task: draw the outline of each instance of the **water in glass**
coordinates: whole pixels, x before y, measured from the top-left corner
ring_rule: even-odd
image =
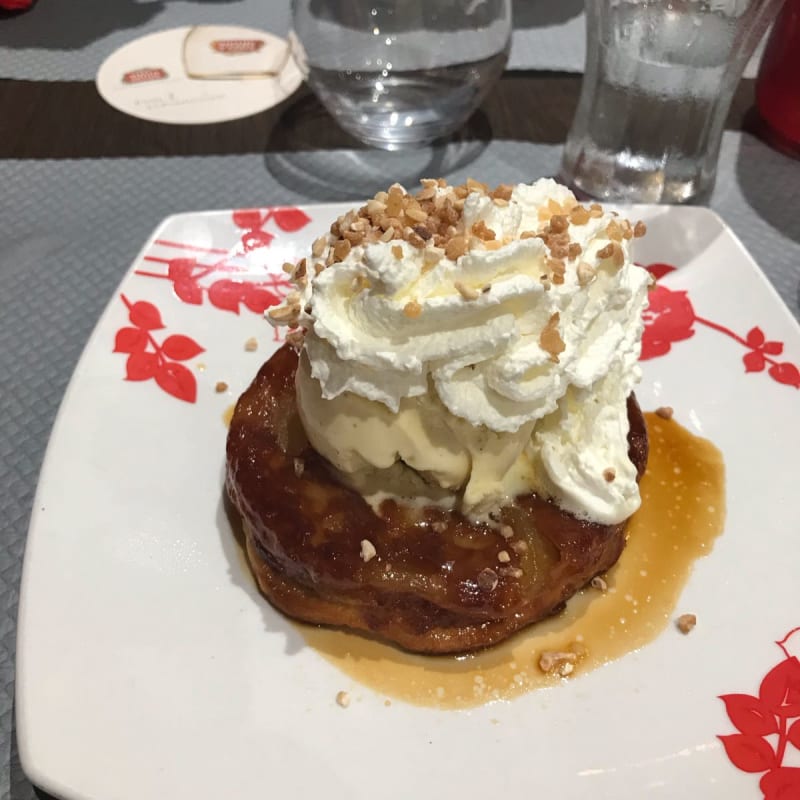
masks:
[[[705,200],[713,187],[723,125],[744,64],[776,11],[781,0],[740,0],[705,2],[698,0],[651,0],[647,2],[587,0],[587,61],[581,98],[564,151],[563,178],[592,197],[630,201],[675,203]]]
[[[294,31],[301,48],[300,62],[315,93],[344,129],[372,145],[391,150],[426,143],[449,134],[463,124],[501,74],[508,57],[511,27],[510,0],[403,0],[394,3],[387,0],[343,0],[323,3],[319,0],[293,0]]]

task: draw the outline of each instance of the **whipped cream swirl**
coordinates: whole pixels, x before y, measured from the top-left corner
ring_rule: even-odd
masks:
[[[568,511],[606,524],[622,521],[640,505],[635,470],[627,455],[627,397],[639,377],[638,361],[649,278],[647,272],[631,262],[629,249],[633,231],[629,223],[597,208],[580,207],[569,190],[546,178],[531,185],[516,185],[505,200],[477,190],[465,196],[455,233],[463,247],[395,240],[356,243],[342,259],[301,282],[299,325],[305,329],[303,348],[315,394],[314,417],[303,415],[313,444],[340,469],[383,468],[394,460],[416,465],[423,474],[436,474],[436,464],[425,462],[430,441],[419,441],[417,453],[401,453],[388,435],[384,457],[375,459],[375,444],[359,447],[356,414],[350,441],[325,441],[325,401],[341,400],[329,406],[333,417],[347,412],[342,402],[352,395],[379,405],[386,420],[412,407],[417,397],[457,419],[452,431],[461,435],[468,474],[460,486],[454,477],[446,488],[464,492],[463,511],[481,513],[525,489],[543,492]],[[478,469],[482,449],[462,440],[470,429],[504,444],[503,473]],[[483,475],[480,485],[469,485],[472,473]],[[334,246],[332,236],[323,256]],[[437,196],[449,190],[437,186]]]

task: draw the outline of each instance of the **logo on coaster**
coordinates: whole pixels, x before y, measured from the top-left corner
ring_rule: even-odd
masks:
[[[166,79],[169,75],[163,68],[158,67],[154,68],[142,68],[129,71],[124,74],[121,81],[126,84],[136,84],[151,81]]]
[[[215,40],[211,42],[211,48],[217,52],[227,55],[258,52],[263,48],[265,44],[264,40],[258,39],[231,39],[229,40]]]

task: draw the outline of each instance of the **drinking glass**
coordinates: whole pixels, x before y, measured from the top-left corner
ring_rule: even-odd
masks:
[[[468,118],[503,71],[508,56],[511,32],[511,0],[293,0],[292,9],[296,58],[318,98],[344,129],[368,144],[389,150],[418,146],[455,132]]]
[[[706,201],[713,187],[723,128],[730,104],[745,64],[780,7],[782,0],[586,0],[587,52],[581,97],[563,152],[562,177],[576,189],[594,198],[635,202],[679,203]]]

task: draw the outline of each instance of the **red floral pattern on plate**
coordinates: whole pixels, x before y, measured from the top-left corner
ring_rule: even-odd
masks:
[[[239,209],[232,212],[233,223],[244,231],[240,240],[241,246],[244,252],[248,252],[253,249],[270,245],[275,235],[264,228],[270,222],[274,222],[278,229],[284,232],[291,233],[299,231],[312,220],[300,208],[286,206],[257,209]]]
[[[800,627],[792,629],[782,640],[777,642],[785,657],[769,671],[761,682],[757,695],[739,694],[721,695],[729,718],[738,733],[718,736],[728,757],[736,768],[749,773],[764,773],[759,784],[765,800],[797,800],[800,796],[800,767],[784,766],[789,748],[800,751],[800,661],[793,651],[800,653]]]
[[[155,240],[154,245],[160,248],[169,248],[184,251],[181,256],[166,258],[151,254],[145,255],[143,261],[167,266],[166,273],[140,269],[134,271],[136,275],[170,281],[176,296],[183,302],[192,305],[202,305],[205,298],[216,308],[238,314],[244,308],[257,314],[263,314],[266,309],[280,302],[292,287],[283,275],[268,275],[262,280],[243,280],[235,275],[248,268],[234,262],[236,258],[259,248],[269,247],[276,235],[265,228],[271,223],[282,232],[295,233],[305,227],[312,219],[303,211],[297,207],[282,206],[259,209],[239,209],[232,212],[232,223],[243,231],[238,242],[230,250],[162,239]],[[215,261],[207,264],[202,258],[221,256]],[[204,281],[220,273],[224,275],[209,283]]]
[[[669,353],[673,344],[688,339],[694,335],[696,324],[705,326],[728,336],[749,350],[743,357],[745,372],[762,372],[769,365],[767,372],[776,382],[800,388],[800,371],[795,364],[787,361],[778,361],[772,357],[782,355],[784,343],[768,340],[762,330],[757,326],[750,329],[744,338],[726,327],[697,315],[686,291],[672,290],[656,282],[649,294],[649,306],[644,315],[645,327],[642,339],[641,360],[649,360]],[[648,265],[648,269],[656,280],[674,271],[675,267],[659,263]]]
[[[200,252],[208,254],[221,254],[225,257],[208,265],[193,255],[184,255],[172,258],[164,258],[152,255],[145,255],[143,261],[166,265],[167,273],[139,269],[134,271],[135,275],[171,281],[175,295],[183,302],[191,305],[202,305],[206,296],[213,307],[238,314],[242,307],[260,315],[269,307],[280,302],[292,287],[285,278],[270,274],[260,281],[238,279],[235,274],[246,268],[228,261],[229,251],[213,248],[200,248],[193,245],[157,239],[154,244],[163,248],[174,248],[189,252]],[[203,284],[204,280],[222,272],[227,277],[218,278],[209,284]]]
[[[193,338],[180,334],[171,334],[159,343],[153,335],[152,331],[164,329],[160,312],[153,304],[146,301],[131,302],[123,293],[121,298],[129,313],[130,325],[122,327],[116,332],[113,352],[127,354],[125,381],[135,381],[154,380],[161,389],[176,398],[191,403],[196,402],[197,386],[195,377],[189,369],[179,362],[193,358],[205,351]]]

